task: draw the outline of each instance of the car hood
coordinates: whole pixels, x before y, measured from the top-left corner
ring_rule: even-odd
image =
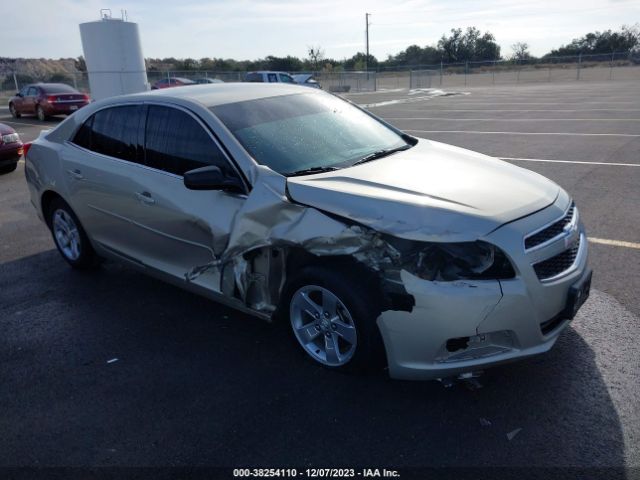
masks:
[[[15,133],[15,130],[12,128],[4,124],[0,123],[0,135]]]
[[[437,142],[421,139],[413,148],[360,165],[326,173],[287,178],[288,193],[292,200],[360,223],[382,232],[403,238],[424,241],[475,241],[504,224],[542,209],[553,203],[560,192],[560,187],[544,177],[533,172],[485,155]]]

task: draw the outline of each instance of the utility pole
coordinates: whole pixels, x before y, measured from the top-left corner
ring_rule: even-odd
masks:
[[[366,28],[366,47],[365,68],[366,71],[368,76],[368,71],[369,49],[369,18],[371,14],[367,13],[365,14]]]

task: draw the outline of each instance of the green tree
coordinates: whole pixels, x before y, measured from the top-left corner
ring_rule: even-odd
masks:
[[[362,52],[357,52],[352,58],[343,60],[343,65],[345,70],[365,70],[366,66],[369,70],[377,68],[378,64],[378,61],[375,56],[369,54],[369,56]]]
[[[496,43],[494,35],[489,32],[483,33],[475,27],[468,27],[464,33],[461,29],[451,29],[451,33],[449,36],[443,35],[438,43],[438,47],[442,52],[444,62],[452,63],[467,61],[495,60],[500,58],[500,46]]]
[[[302,68],[302,62],[299,58],[291,56],[281,57],[271,56],[267,56],[265,60],[266,66],[264,67],[268,70],[287,71],[300,71]]]
[[[638,50],[640,47],[640,26],[636,24],[632,26],[624,26],[618,31],[607,30],[603,32],[590,32],[583,36],[572,40],[569,44],[565,45],[553,50],[545,56],[572,56],[580,54],[605,54],[615,52],[629,52]]]

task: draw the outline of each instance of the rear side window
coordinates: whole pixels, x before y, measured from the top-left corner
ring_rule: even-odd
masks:
[[[256,73],[250,73],[246,75],[245,80],[247,82],[261,82],[263,81],[262,74]]]
[[[218,146],[204,129],[190,114],[174,108],[152,105],[148,109],[145,137],[145,161],[147,166],[178,175],[182,175],[187,171],[206,166],[213,165],[218,166],[228,177],[236,175],[228,161]]]
[[[139,162],[140,142],[141,134],[142,108],[136,105],[107,108],[98,112],[88,119],[80,128],[73,139],[73,143],[98,153],[112,157],[133,162]]]
[[[91,132],[94,115],[87,120],[85,121],[83,125],[81,125],[72,141],[75,144],[86,149],[91,150]]]

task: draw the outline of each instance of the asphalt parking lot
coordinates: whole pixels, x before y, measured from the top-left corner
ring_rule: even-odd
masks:
[[[446,389],[438,382],[413,383],[387,380],[384,376],[355,377],[328,372],[306,361],[297,346],[279,329],[110,262],[93,274],[72,272],[60,258],[29,201],[21,164],[16,172],[0,177],[0,430],[0,466],[223,466],[408,467],[413,466],[640,467],[640,296],[640,84],[612,82],[459,89],[460,95],[433,96],[428,92],[399,91],[349,95],[351,99],[409,133],[490,154],[545,175],[567,189],[574,198],[590,235],[590,262],[595,274],[591,297],[551,352],[539,358],[488,370],[477,385],[460,383]],[[12,119],[0,109],[0,122],[10,124],[28,141],[57,122],[49,121],[44,127],[35,118]],[[605,475],[624,477],[629,471],[605,470]]]

